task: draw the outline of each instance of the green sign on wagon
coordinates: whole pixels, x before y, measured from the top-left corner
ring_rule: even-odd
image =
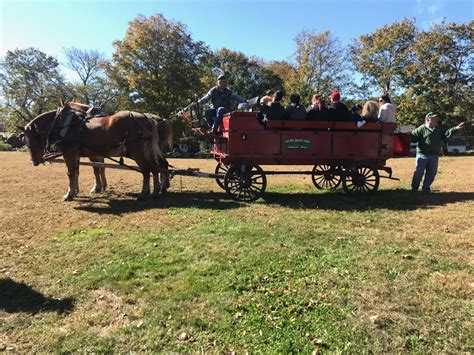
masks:
[[[306,139],[303,139],[296,138],[292,139],[286,139],[284,140],[284,144],[286,149],[309,149],[310,147],[310,140]]]

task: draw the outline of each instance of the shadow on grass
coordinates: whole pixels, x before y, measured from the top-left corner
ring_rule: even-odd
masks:
[[[348,195],[342,192],[324,193],[292,193],[266,192],[263,201],[261,198],[257,203],[271,204],[296,209],[323,209],[341,211],[365,211],[369,209],[408,210],[446,205],[452,203],[474,200],[474,193],[466,192],[438,192],[430,194],[418,193],[401,189],[381,190],[369,195],[360,194]],[[173,192],[163,197],[141,201],[127,199],[99,198],[82,198],[77,200],[83,204],[74,208],[93,213],[117,215],[151,209],[182,208],[191,208],[225,210],[244,207],[248,204],[230,200],[225,193],[215,192]]]
[[[21,312],[35,314],[41,312],[54,312],[61,313],[71,311],[74,307],[74,299],[70,298],[62,299],[58,299],[46,297],[41,293],[36,291],[26,284],[16,282],[9,278],[7,279],[0,279],[0,310],[4,310],[8,313],[17,313]]]
[[[293,194],[270,192],[265,194],[264,198],[267,203],[279,205],[285,207],[296,209],[322,209],[344,211],[364,211],[370,209],[411,210],[446,205],[452,203],[470,201],[474,201],[474,193],[468,192],[439,192],[427,194],[420,192],[413,192],[410,190],[397,189],[393,190],[381,190],[371,194],[354,194],[348,195],[342,192],[338,192],[317,194],[307,194],[299,193]]]
[[[75,207],[76,209],[94,213],[120,215],[126,213],[135,212],[152,209],[183,208],[189,208],[210,209],[225,210],[243,207],[247,204],[234,201],[228,198],[227,194],[220,192],[171,192],[156,199],[152,198],[144,200],[137,200],[138,194],[125,194],[129,198],[124,199],[120,198],[104,198],[90,197],[76,198],[75,200],[83,203],[79,206]]]

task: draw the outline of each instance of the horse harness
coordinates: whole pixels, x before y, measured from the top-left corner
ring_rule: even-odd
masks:
[[[86,149],[105,157],[121,165],[140,172],[141,171],[131,166],[126,165],[123,158],[127,156],[127,143],[136,142],[142,140],[148,140],[148,137],[141,136],[131,139],[128,136],[130,131],[126,130],[123,138],[119,143],[114,145],[88,146],[84,146],[80,144],[80,138],[83,130],[89,120],[96,117],[103,117],[108,116],[97,108],[92,107],[85,111],[73,108],[69,106],[66,110],[66,105],[57,110],[55,117],[47,132],[45,149],[42,156],[57,156],[58,152],[50,149],[54,145],[61,147],[77,144],[79,145],[79,150],[83,152]],[[105,151],[120,147],[119,161],[109,156],[107,156],[104,152],[100,152],[98,147],[105,148]],[[72,139],[65,139],[70,127],[79,125],[78,131]],[[148,119],[154,119],[145,113],[141,114]],[[129,110],[129,117],[134,118],[133,112]],[[161,123],[165,119],[161,118],[156,122]],[[79,118],[74,121],[74,117]],[[77,112],[81,115],[76,115]]]
[[[47,132],[46,139],[45,152],[51,151],[51,146],[54,145],[64,146],[80,143],[80,137],[85,125],[91,118],[98,117],[103,117],[107,115],[98,109],[99,108],[92,107],[85,111],[69,107],[66,111],[66,106],[57,109],[55,117]],[[66,136],[70,128],[79,125],[79,129],[75,137],[66,139]],[[81,114],[80,116],[76,115],[77,112]],[[74,116],[79,119],[74,120]]]

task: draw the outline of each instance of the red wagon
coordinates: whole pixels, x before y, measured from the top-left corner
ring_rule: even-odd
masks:
[[[270,120],[264,123],[260,120],[257,112],[233,112],[223,118],[222,135],[214,139],[213,155],[218,162],[215,173],[225,177],[216,181],[233,199],[243,201],[254,201],[264,194],[267,183],[266,175],[285,174],[310,174],[314,185],[318,188],[336,189],[341,183],[345,193],[356,192],[367,193],[377,191],[381,177],[392,179],[392,170],[385,165],[387,160],[397,155],[407,155],[408,144],[405,136],[394,133],[396,123],[368,123],[359,128],[352,122],[314,121],[280,121]],[[264,171],[259,165],[309,165],[314,167],[309,171]],[[381,176],[379,171],[383,172],[387,175]]]

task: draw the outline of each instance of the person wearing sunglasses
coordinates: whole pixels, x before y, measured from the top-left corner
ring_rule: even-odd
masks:
[[[385,94],[380,96],[378,101],[380,106],[378,116],[378,120],[381,122],[391,122],[395,123],[396,121],[396,108],[394,104],[392,103],[388,94]]]

